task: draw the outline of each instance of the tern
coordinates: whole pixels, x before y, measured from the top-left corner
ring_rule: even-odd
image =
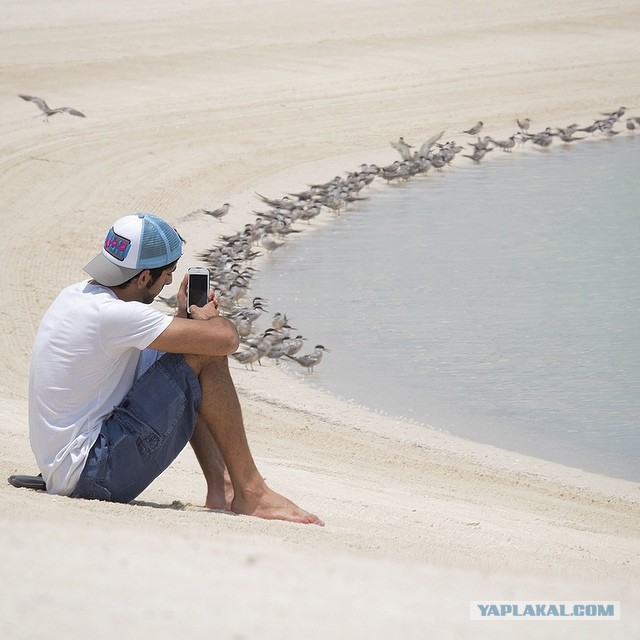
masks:
[[[578,125],[572,125],[566,128],[558,128],[556,133],[552,135],[557,135],[564,143],[568,143],[584,139],[584,137],[574,137],[575,132],[577,129]]]
[[[272,319],[272,327],[277,330],[280,330],[287,325],[288,320],[286,315],[280,312],[276,312]]]
[[[272,253],[274,251],[278,248],[284,245],[286,243],[276,241],[273,235],[269,233],[263,233],[260,239],[260,244],[266,249],[268,253]]]
[[[48,122],[48,117],[60,113],[65,113],[83,118],[87,117],[82,112],[70,107],[60,107],[52,109],[47,104],[44,99],[36,96],[32,96],[24,94],[19,94],[19,97],[26,101],[34,103],[41,111],[40,117],[42,117],[43,121]]]
[[[482,121],[478,121],[475,125],[468,130],[463,131],[463,133],[466,133],[470,135],[476,135],[479,133],[483,126],[483,122]]]
[[[294,338],[289,338],[284,341],[287,346],[286,355],[290,356],[294,356],[302,349],[303,343],[306,339],[302,335],[298,335]]]
[[[501,148],[506,152],[510,152],[514,148],[516,143],[515,139],[515,135],[511,135],[507,140],[503,141],[496,140],[492,138],[487,137],[490,142]]]
[[[314,351],[310,354],[299,356],[286,356],[295,361],[302,366],[306,368],[308,372],[313,372],[313,368],[321,362],[324,352],[330,351],[322,345],[316,345]]]
[[[547,127],[544,131],[531,135],[529,139],[533,142],[532,143],[542,147],[547,147],[551,145],[553,141],[553,133],[550,127]]]
[[[251,346],[255,347],[258,353],[258,363],[261,364],[261,358],[265,356],[270,352],[272,347],[275,343],[279,342],[281,338],[279,334],[275,329],[269,328],[260,336],[258,336],[252,340],[246,343]]]
[[[493,148],[482,148],[478,149],[476,148],[472,155],[464,154],[463,153],[463,157],[469,158],[478,164],[482,160],[487,153],[493,150]]]
[[[230,319],[233,320],[241,318],[247,320],[252,323],[258,320],[264,310],[263,303],[265,304],[269,301],[259,297],[255,297],[252,302],[252,308],[245,307],[237,310],[231,314]]]
[[[254,371],[253,367],[253,363],[259,360],[260,356],[256,347],[250,346],[248,349],[231,354],[239,363],[244,364],[247,371],[249,368]]]
[[[613,112],[607,112],[600,114],[603,115],[607,116],[610,118],[618,119],[624,115],[627,109],[623,106],[622,105],[619,109]]]
[[[279,360],[286,355],[288,346],[284,341],[280,341],[272,344],[269,350],[266,354],[266,357],[276,360],[276,364],[279,364]]]
[[[429,153],[431,149],[443,136],[445,131],[444,130],[439,133],[433,136],[427,140],[422,144],[418,153],[419,157],[427,158]]]
[[[219,220],[228,213],[230,207],[230,203],[225,203],[218,208],[213,210],[209,210],[202,208],[198,209],[193,213],[203,214],[207,215]]]
[[[410,160],[412,155],[411,150],[412,146],[405,142],[403,137],[400,137],[397,143],[392,141],[391,140],[390,145],[397,150],[400,154],[403,160]]]

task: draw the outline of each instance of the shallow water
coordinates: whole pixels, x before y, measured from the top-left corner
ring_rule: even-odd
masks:
[[[268,258],[252,290],[270,300],[269,312],[285,311],[292,325],[308,338],[306,352],[319,342],[332,349],[311,375],[291,363],[288,368],[320,388],[373,409],[445,430],[468,439],[617,477],[640,481],[640,229],[638,167],[640,140],[625,135],[613,140],[583,143],[528,153],[495,151],[493,160],[476,166],[459,160],[442,172],[433,171],[400,186],[380,184],[366,194],[371,196],[321,227],[301,234]]]

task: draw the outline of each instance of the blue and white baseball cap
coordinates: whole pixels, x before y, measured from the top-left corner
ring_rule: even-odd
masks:
[[[115,222],[107,234],[102,251],[83,268],[97,282],[106,286],[118,286],[147,269],[152,269],[166,266],[181,258],[183,241],[177,230],[157,216],[147,213],[137,213],[122,217]]]

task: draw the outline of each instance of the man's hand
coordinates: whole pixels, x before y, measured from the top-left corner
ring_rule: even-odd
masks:
[[[192,304],[189,310],[192,319],[201,320],[208,320],[219,315],[218,304],[214,297],[205,306],[201,307]]]
[[[192,305],[189,311],[192,319],[203,320],[207,320],[211,318],[219,316],[218,301],[215,296],[213,290],[209,290],[208,297],[209,302],[204,307],[199,307]],[[188,318],[187,307],[187,293],[188,275],[185,274],[178,291],[178,304],[177,317]]]

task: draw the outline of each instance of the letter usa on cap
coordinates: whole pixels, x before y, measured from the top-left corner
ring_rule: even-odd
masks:
[[[119,261],[124,261],[128,255],[131,245],[131,241],[117,234],[112,227],[109,231],[105,240],[104,249],[107,253]]]

